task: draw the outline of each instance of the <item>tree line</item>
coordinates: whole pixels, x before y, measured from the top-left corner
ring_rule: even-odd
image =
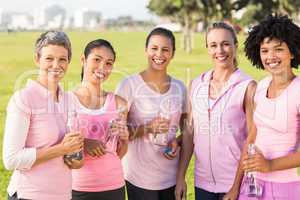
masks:
[[[243,26],[248,26],[257,22],[264,18],[267,15],[272,13],[285,14],[289,15],[290,17],[294,17],[298,16],[300,9],[300,0],[149,0],[148,9],[159,16],[169,17],[173,21],[181,24],[183,33],[183,42],[184,50],[189,53],[192,51],[192,33],[199,22],[203,22],[203,27],[206,28],[209,24],[209,22],[214,21],[227,20],[231,22],[238,23]],[[234,19],[233,14],[241,11],[242,15],[241,19]]]

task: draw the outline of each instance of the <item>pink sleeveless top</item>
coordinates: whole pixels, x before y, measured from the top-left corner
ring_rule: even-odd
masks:
[[[118,157],[116,153],[111,153],[111,152],[99,157],[92,157],[84,153],[84,164],[82,168],[72,170],[72,189],[78,191],[94,192],[98,192],[112,190],[117,189],[123,187],[125,183],[123,176],[123,172],[120,158]],[[105,103],[103,107],[99,109],[89,109],[83,106],[79,101],[75,95],[71,92],[71,100],[73,108],[79,115],[80,130],[81,130],[86,138],[93,139],[105,142],[105,138],[107,138],[109,121],[117,117],[115,95],[112,93],[108,93]],[[116,148],[117,142],[117,138],[111,140]]]
[[[257,134],[255,144],[263,153],[267,159],[272,159],[288,155],[290,153],[297,151],[299,142],[300,122],[299,108],[300,100],[300,81],[299,77],[295,77],[293,81],[289,85],[281,94],[281,95],[275,98],[267,98],[267,91],[272,77],[268,77],[259,82],[256,92],[255,97],[256,108],[254,114],[254,122],[257,128]],[[282,170],[269,173],[257,173],[258,178],[266,181],[279,182],[287,182],[300,181],[300,177],[297,172],[297,168],[291,168],[293,169]]]
[[[192,82],[190,97],[192,108],[194,127],[194,140],[195,164],[195,186],[216,193],[223,193],[229,190],[233,183],[240,157],[243,144],[247,135],[246,117],[243,107],[244,98],[249,82],[253,80],[238,69],[231,76],[227,84],[223,88],[217,100],[209,100],[209,85],[212,75],[212,70],[201,75]]]

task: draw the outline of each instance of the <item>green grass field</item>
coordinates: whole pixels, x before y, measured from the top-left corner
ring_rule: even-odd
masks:
[[[36,69],[33,60],[33,47],[35,40],[40,33],[14,33],[10,34],[4,33],[0,33],[0,72],[1,76],[0,93],[0,153],[0,200],[6,199],[6,188],[10,177],[10,173],[4,169],[2,162],[2,138],[3,134],[7,103],[15,88],[16,80],[21,80],[22,84],[26,80],[20,77],[24,76],[24,72],[29,70]],[[67,75],[63,81],[67,84],[69,88],[79,83],[81,67],[79,63],[79,58],[86,43],[91,40],[98,38],[104,38],[111,41],[117,53],[117,60],[115,64],[116,71],[105,84],[106,90],[113,90],[117,83],[125,76],[143,70],[146,65],[146,60],[144,54],[144,43],[147,32],[105,32],[101,33],[91,32],[70,32],[69,35],[71,39],[73,50],[73,57]],[[202,72],[210,68],[211,64],[210,59],[207,54],[205,46],[203,34],[194,34],[194,49],[192,54],[186,54],[181,47],[181,35],[176,33],[177,45],[177,51],[173,60],[170,65],[168,70],[170,74],[181,80],[186,84],[193,78]],[[252,76],[257,80],[261,79],[265,73],[252,67],[250,63],[245,59],[242,45],[244,37],[240,35],[240,46],[238,59],[240,68],[247,73]],[[191,163],[187,176],[188,182],[188,199],[193,199],[193,164]],[[70,81],[72,84],[70,87]]]

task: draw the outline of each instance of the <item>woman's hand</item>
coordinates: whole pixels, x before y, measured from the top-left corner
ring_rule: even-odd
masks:
[[[256,147],[255,146],[256,153],[253,155],[246,155],[243,160],[243,170],[246,172],[254,172],[252,171],[261,172],[265,172],[263,173],[270,172],[271,170],[271,161],[266,159],[261,151]]]
[[[237,200],[238,198],[239,193],[239,189],[233,187],[224,195],[223,200]]]
[[[79,152],[83,149],[83,144],[84,138],[82,134],[78,133],[67,133],[64,137],[61,143],[59,144],[61,145],[63,150],[62,151],[64,155],[71,154]]]
[[[163,155],[168,159],[170,160],[174,159],[177,155],[178,153],[179,145],[176,138],[175,138],[169,142],[167,148],[166,146],[166,150]]]
[[[117,155],[118,155],[120,159],[126,154],[128,146],[129,138],[129,131],[127,126],[127,122],[125,117],[120,117],[118,118],[112,122],[109,132],[109,137],[113,137],[113,139],[117,139]]]
[[[71,169],[78,169],[82,167],[84,163],[83,160],[71,159],[70,159],[66,157],[64,157],[64,163]]]
[[[146,128],[147,128],[147,132],[149,133],[156,134],[161,134],[165,133],[169,131],[170,120],[162,117],[157,117],[153,118],[147,125]]]
[[[91,156],[94,157],[98,157],[102,156],[106,153],[106,149],[104,144],[100,141],[92,139],[89,139],[85,138],[84,141],[84,147],[85,153],[86,153]]]
[[[183,178],[179,178],[176,183],[175,194],[175,196],[176,200],[184,200],[186,199],[187,189],[187,185],[185,180],[184,177]]]
[[[113,122],[109,130],[111,135],[117,135],[119,139],[118,143],[119,142],[121,144],[128,144],[129,138],[129,133],[126,121],[124,119],[120,119]]]

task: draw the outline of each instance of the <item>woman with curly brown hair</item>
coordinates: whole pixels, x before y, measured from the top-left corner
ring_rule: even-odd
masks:
[[[252,192],[246,177],[241,187],[239,200],[248,200],[252,199],[263,200],[277,199],[284,200],[294,200],[299,199],[300,193],[300,177],[297,172],[297,167],[300,166],[300,153],[297,152],[300,133],[300,112],[299,108],[300,98],[300,78],[294,74],[292,68],[298,68],[300,61],[300,28],[295,24],[286,16],[270,15],[259,24],[253,27],[248,36],[245,42],[245,49],[246,55],[255,67],[268,71],[270,75],[259,82],[257,88],[254,99],[255,104],[254,106],[253,125],[248,136],[246,145],[251,144],[255,144],[255,151],[254,155],[250,155],[244,154],[241,164],[245,173],[254,173],[256,181],[254,187],[261,188],[255,196]],[[237,177],[236,183],[242,179]]]

